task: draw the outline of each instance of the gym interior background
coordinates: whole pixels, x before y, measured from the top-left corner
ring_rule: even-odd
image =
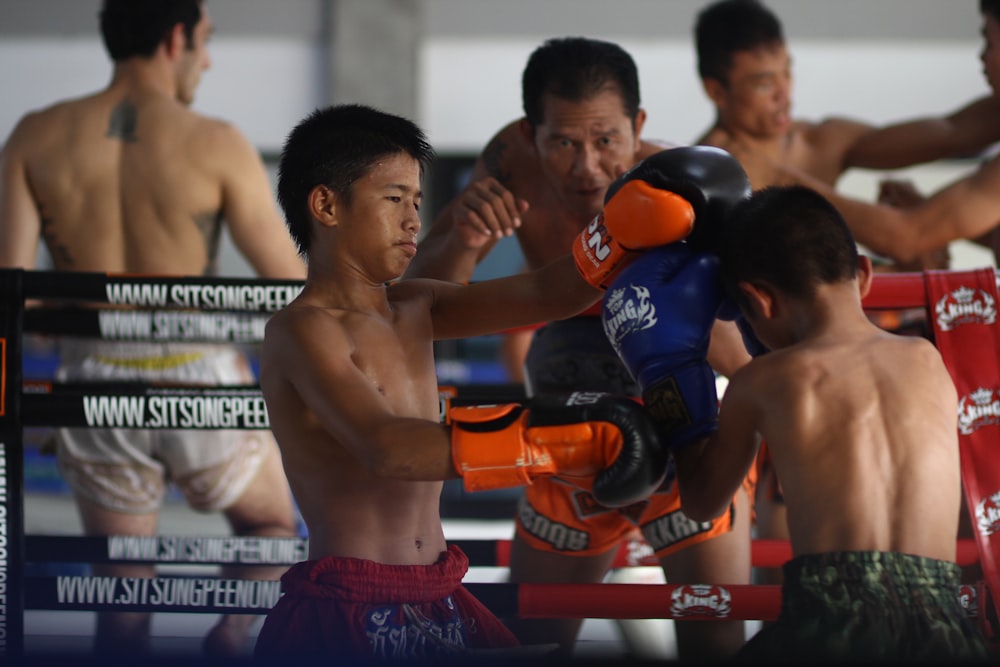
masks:
[[[694,141],[714,119],[697,76],[691,32],[696,13],[708,0],[386,0],[206,0],[217,27],[211,43],[212,68],[205,74],[194,105],[198,111],[229,120],[243,130],[262,153],[272,172],[284,138],[293,125],[314,108],[332,103],[361,102],[412,118],[425,129],[439,156],[426,177],[425,227],[449,198],[464,186],[474,157],[496,130],[521,115],[520,73],[530,53],[544,38],[579,34],[618,42],[634,56],[640,71],[643,105],[649,114],[644,136],[679,143]],[[988,92],[978,59],[981,21],[975,0],[765,0],[783,21],[794,68],[794,116],[815,119],[837,114],[880,123],[921,115],[944,113]],[[97,15],[101,0],[0,0],[0,142],[8,135],[21,114],[66,97],[85,94],[108,83],[110,68],[98,36]],[[503,382],[504,374],[496,360],[496,338],[442,344],[439,350],[443,383]],[[895,172],[929,191],[973,168],[979,155]],[[506,239],[477,270],[476,280],[517,271],[521,262],[516,242]],[[841,189],[868,200],[874,197],[881,173],[852,170],[841,181]],[[957,268],[994,264],[993,256],[962,241],[951,248]],[[250,276],[251,272],[226,239],[221,264],[223,275]],[[44,372],[44,345],[39,345],[39,372]],[[42,251],[38,266],[47,267],[47,256]]]

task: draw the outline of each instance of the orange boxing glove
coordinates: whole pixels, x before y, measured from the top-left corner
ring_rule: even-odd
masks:
[[[451,407],[447,416],[451,427],[453,464],[470,492],[530,484],[537,477],[554,475],[563,478],[593,480],[593,495],[598,502],[609,507],[619,507],[639,501],[657,489],[667,472],[668,453],[660,441],[654,421],[639,404],[628,398],[596,393],[576,392],[566,397],[540,397],[523,404]]]
[[[586,280],[595,287],[606,289],[620,269],[624,267],[633,251],[664,245],[685,238],[693,228],[694,212],[690,203],[675,193],[654,187],[642,180],[629,180],[606,199],[605,207],[581,233],[573,245],[573,253],[577,268]]]

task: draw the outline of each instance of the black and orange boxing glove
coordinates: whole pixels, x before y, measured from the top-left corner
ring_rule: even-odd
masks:
[[[749,179],[737,160],[724,150],[707,146],[687,146],[664,150],[646,158],[613,182],[606,193],[604,209],[583,231],[574,243],[573,252],[578,270],[591,285],[605,290],[622,269],[643,250],[685,240],[698,251],[715,251],[720,233],[720,223],[736,204],[750,196],[751,188]]]
[[[549,476],[592,482],[592,493],[598,502],[609,507],[620,507],[639,501],[657,489],[667,472],[668,455],[658,436],[656,425],[641,405],[628,398],[596,393],[576,392],[566,397],[539,397],[522,404],[450,407],[447,420],[451,427],[453,462],[468,491],[481,491],[529,484],[538,477]]]

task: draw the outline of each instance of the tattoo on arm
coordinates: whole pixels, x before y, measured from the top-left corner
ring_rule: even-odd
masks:
[[[222,215],[221,211],[199,213],[193,216],[193,221],[204,238],[207,260],[203,275],[216,275],[218,268],[218,258],[220,243],[222,223]]]
[[[45,211],[43,206],[39,205],[38,209],[40,218],[41,228],[41,233],[53,262],[54,266],[57,270],[64,270],[73,268],[75,262],[68,246],[60,241],[55,229],[54,221]]]
[[[508,147],[506,143],[500,139],[495,139],[489,143],[483,151],[482,158],[488,174],[494,178],[506,187],[510,185],[511,173],[502,171],[502,165],[504,154]]]
[[[106,136],[119,139],[127,143],[132,143],[137,141],[136,131],[137,123],[137,110],[133,103],[127,99],[123,99],[112,111],[109,120]]]

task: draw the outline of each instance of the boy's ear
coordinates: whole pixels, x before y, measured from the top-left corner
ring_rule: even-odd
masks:
[[[777,309],[777,303],[774,293],[767,285],[741,281],[737,286],[740,291],[745,295],[748,300],[751,309],[756,316],[765,319],[771,319],[776,315]]]
[[[312,218],[322,225],[328,227],[335,227],[337,223],[338,199],[336,194],[331,189],[324,185],[316,185],[309,193],[307,201],[307,206]]]
[[[859,258],[857,279],[859,288],[860,296],[863,300],[867,296],[871,288],[873,277],[873,272],[872,263],[870,257],[860,254]]]

